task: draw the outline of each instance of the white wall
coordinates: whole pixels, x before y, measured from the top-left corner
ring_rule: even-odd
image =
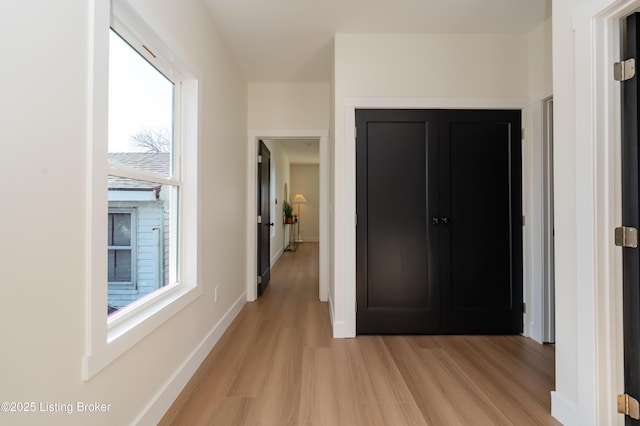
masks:
[[[248,123],[250,129],[329,129],[330,93],[329,84],[323,83],[249,83],[248,92]]]
[[[529,72],[528,88],[529,94],[529,116],[525,126],[527,130],[523,148],[523,181],[524,209],[523,213],[526,217],[524,255],[524,300],[527,305],[525,317],[525,334],[542,344],[543,339],[543,318],[544,314],[543,297],[543,214],[543,111],[543,100],[552,95],[552,80],[551,17],[530,32],[527,39]]]
[[[227,311],[244,293],[245,176],[247,85],[214,26],[203,1],[160,2],[137,0],[133,4],[168,44],[178,49],[195,66],[202,79],[199,180],[200,256],[199,284],[203,289],[202,296],[85,383],[82,374],[86,343],[85,302],[88,251],[86,214],[88,165],[86,159],[91,99],[89,73],[91,36],[89,2],[56,2],[37,0],[29,2],[10,1],[0,4],[0,36],[12,42],[3,44],[3,57],[8,65],[1,68],[0,75],[7,84],[3,90],[0,168],[3,184],[0,218],[6,243],[0,249],[2,276],[0,304],[0,334],[3,343],[0,352],[0,401],[32,401],[55,402],[96,401],[112,404],[108,414],[0,414],[0,422],[14,424],[43,424],[94,425],[131,424],[151,406],[147,423],[153,423],[172,398],[166,387],[189,377],[181,369]],[[213,286],[220,285],[218,304],[213,303]],[[41,212],[35,221],[33,211]]]
[[[524,107],[529,94],[528,60],[527,47],[528,39],[526,35],[424,35],[336,34],[335,42],[335,143],[332,147],[335,171],[333,187],[335,198],[334,212],[341,212],[334,217],[334,274],[330,289],[331,304],[333,308],[334,335],[348,336],[355,334],[355,227],[354,223],[355,205],[355,164],[352,123],[345,125],[347,118],[353,120],[353,108],[359,105],[400,107],[439,108],[502,106]]]
[[[293,205],[295,215],[300,209],[300,229],[299,235],[301,241],[312,242],[316,242],[320,240],[319,225],[319,201],[320,193],[319,170],[319,165],[315,164],[292,164],[290,169],[291,171],[291,199],[298,193],[303,194],[308,202],[304,204]]]

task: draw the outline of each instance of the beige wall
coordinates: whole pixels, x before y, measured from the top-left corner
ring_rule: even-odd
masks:
[[[200,297],[85,383],[82,362],[86,351],[86,297],[89,242],[87,236],[88,174],[87,153],[90,116],[91,84],[89,70],[92,34],[89,1],[57,2],[36,0],[28,3],[10,2],[10,17],[0,28],[1,38],[12,41],[3,47],[3,57],[12,64],[0,70],[3,80],[12,82],[3,90],[0,169],[5,182],[0,218],[6,243],[0,249],[3,279],[0,301],[0,357],[0,401],[87,402],[97,401],[112,404],[109,413],[93,414],[1,413],[0,423],[16,425],[25,424],[109,425],[130,424],[156,400],[183,365],[245,290],[244,276],[245,188],[247,85],[215,27],[203,1],[162,2],[139,0],[131,2],[169,44],[176,47],[201,77],[199,145],[199,284],[204,291]],[[220,285],[218,303],[213,302],[213,288]]]
[[[330,93],[330,85],[323,83],[250,83],[248,90],[248,119],[249,129],[329,129]]]
[[[548,96],[552,88],[553,73],[552,62],[552,18],[548,18],[531,32],[528,36],[529,87],[529,93],[531,98],[540,98]]]
[[[319,201],[320,193],[319,170],[319,165],[291,164],[291,189],[290,196],[291,200],[298,193],[303,194],[308,203],[299,205],[300,211],[300,240],[308,242],[315,242],[319,241],[319,209],[320,205]],[[294,205],[294,213],[298,214],[298,205]]]

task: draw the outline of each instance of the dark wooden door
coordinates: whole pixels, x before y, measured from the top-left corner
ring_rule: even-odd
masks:
[[[357,237],[357,333],[436,333],[439,329],[439,300],[438,287],[434,283],[438,276],[438,228],[430,226],[429,217],[438,215],[438,196],[428,196],[438,192],[437,180],[438,168],[437,122],[435,113],[423,110],[358,110],[356,114],[357,130],[357,210],[358,216]]]
[[[258,164],[258,215],[260,219],[258,220],[257,231],[258,240],[257,244],[258,250],[257,256],[258,268],[258,296],[262,294],[268,285],[270,280],[270,229],[273,224],[270,217],[270,152],[263,141],[259,141],[259,146],[258,153],[260,160]]]
[[[447,225],[441,225],[441,247],[443,267],[441,276],[442,288],[441,320],[443,333],[477,333],[514,334],[522,332],[523,325],[522,308],[523,293],[522,276],[521,122],[521,111],[480,111],[441,111],[439,123],[443,170],[441,174],[441,215],[448,218]]]
[[[363,110],[356,111],[357,212],[357,332],[361,334],[376,333],[414,334],[517,333],[522,331],[521,150],[520,131],[520,111]]]
[[[640,211],[639,206],[640,176],[638,170],[639,154],[638,105],[640,87],[637,76],[622,83],[622,151],[621,155],[622,165],[622,225],[640,229]],[[624,364],[625,392],[636,399],[640,399],[640,248],[623,248],[623,292]],[[626,34],[624,38],[624,51],[623,58],[638,58],[638,50],[640,46],[640,14],[633,14],[626,19]],[[627,417],[626,425],[639,425],[640,421]]]

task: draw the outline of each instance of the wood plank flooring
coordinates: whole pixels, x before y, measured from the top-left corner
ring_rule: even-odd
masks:
[[[355,339],[332,339],[327,303],[318,302],[318,244],[304,242],[295,253],[286,253],[273,268],[271,282],[265,294],[256,302],[247,304],[209,355],[161,421],[160,425],[259,425],[263,426],[298,425],[390,425],[559,425],[550,415],[550,393],[554,384],[554,346],[543,346],[521,336],[360,336]]]

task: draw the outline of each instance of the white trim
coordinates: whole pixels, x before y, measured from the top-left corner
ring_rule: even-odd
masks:
[[[328,172],[329,154],[328,130],[303,130],[287,129],[275,130],[249,130],[247,144],[247,194],[246,203],[247,207],[246,222],[247,235],[246,240],[246,293],[248,301],[254,301],[257,297],[256,279],[257,275],[257,233],[255,219],[257,192],[257,168],[256,164],[258,139],[319,139],[320,151],[320,215],[319,286],[319,301],[328,301],[328,270],[329,246],[328,223],[329,219],[328,200],[329,179]]]
[[[640,6],[640,1],[597,0],[585,4],[573,17],[575,48],[575,114],[576,168],[576,244],[576,277],[580,287],[576,295],[577,347],[573,349],[577,357],[577,380],[576,387],[578,391],[573,424],[624,424],[623,416],[616,413],[616,396],[623,388],[622,291],[621,252],[613,243],[613,228],[618,225],[621,216],[620,113],[620,88],[612,77],[611,69],[613,62],[620,60],[620,45],[621,31],[619,20]],[[553,405],[552,414],[558,419],[565,414],[561,407]],[[561,362],[566,360],[557,359],[557,369],[563,369]],[[557,389],[554,398],[564,398]]]
[[[190,78],[182,83],[182,97],[175,100],[182,110],[183,126],[175,138],[187,141],[178,159],[185,165],[180,196],[181,233],[180,238],[180,267],[181,281],[158,290],[151,296],[142,298],[126,309],[107,320],[107,267],[106,263],[108,194],[107,187],[108,165],[107,142],[108,124],[108,62],[110,19],[110,2],[95,0],[91,3],[91,30],[89,74],[87,108],[91,111],[88,125],[87,150],[87,242],[86,341],[83,373],[85,381],[89,379],[201,295],[202,289],[198,287],[198,226],[200,215],[197,196],[197,148],[199,137],[199,114],[201,98],[199,84],[193,73],[182,73]],[[148,39],[159,41],[158,46],[162,46],[165,54],[169,51],[148,26],[142,24],[140,29]],[[192,70],[179,62],[176,50],[170,49],[172,61],[181,71]],[[125,8],[127,13],[136,14],[125,0],[118,0],[116,4]],[[136,22],[144,22],[139,16],[134,16]],[[174,207],[173,213],[179,213]]]
[[[581,425],[580,417],[576,407],[567,401],[556,391],[551,391],[551,410],[555,418],[564,425]]]
[[[524,115],[529,101],[519,98],[510,99],[446,98],[375,98],[344,98],[344,138],[342,148],[336,146],[336,182],[341,182],[341,190],[336,189],[334,210],[341,213],[335,216],[334,254],[335,264],[335,298],[333,308],[340,310],[334,312],[334,337],[355,337],[356,333],[356,244],[354,219],[356,212],[355,204],[356,192],[356,183],[355,138],[353,129],[355,128],[355,110],[360,108],[383,109],[415,108],[420,109],[521,109]],[[526,126],[527,120],[523,114],[522,125]],[[343,170],[339,169],[339,164],[344,164]],[[528,243],[524,240],[523,247]]]
[[[202,363],[240,312],[246,302],[246,294],[243,293],[195,349],[142,410],[137,418],[132,423],[138,425],[156,425],[161,419],[184,388]]]

